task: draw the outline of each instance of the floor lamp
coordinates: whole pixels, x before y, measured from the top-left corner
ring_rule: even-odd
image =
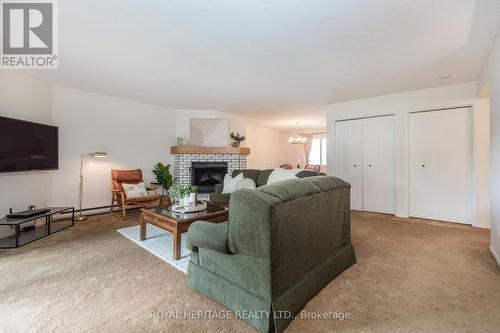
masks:
[[[80,174],[79,177],[80,181],[79,182],[79,207],[77,221],[83,221],[87,219],[87,217],[86,216],[82,216],[82,210],[83,188],[83,164],[84,158],[85,156],[89,156],[93,158],[107,158],[107,153],[105,152],[94,152],[90,153],[85,153],[81,154]]]

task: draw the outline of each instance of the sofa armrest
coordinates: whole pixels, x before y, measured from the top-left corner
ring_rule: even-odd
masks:
[[[214,185],[214,191],[215,193],[219,193],[222,194],[223,188],[223,184],[218,184]]]
[[[222,204],[229,204],[230,194],[222,194],[223,188],[223,184],[216,184],[214,187],[214,192],[210,194],[210,201],[211,201]]]
[[[188,238],[187,247],[192,251],[197,251],[198,248],[203,248],[213,250],[222,253],[227,254],[231,253],[228,248],[227,240],[228,232],[228,226],[227,222],[219,223],[220,224],[204,221],[196,221],[188,228]]]

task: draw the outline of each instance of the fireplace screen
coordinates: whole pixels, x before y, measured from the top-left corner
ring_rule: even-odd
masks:
[[[227,162],[192,162],[191,177],[191,183],[198,187],[198,193],[212,193],[215,185],[218,184],[223,183],[224,176],[227,174],[228,168]]]

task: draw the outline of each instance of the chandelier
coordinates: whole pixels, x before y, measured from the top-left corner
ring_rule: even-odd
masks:
[[[298,135],[300,136],[290,136],[288,140],[289,144],[305,144],[307,140],[307,137],[302,136]]]
[[[297,135],[299,136],[290,136],[288,140],[289,144],[305,144],[308,138],[300,134]],[[298,131],[300,123],[298,122],[296,122],[297,128]]]

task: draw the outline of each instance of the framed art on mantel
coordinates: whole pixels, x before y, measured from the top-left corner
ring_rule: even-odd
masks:
[[[229,144],[229,121],[226,119],[190,119],[190,140],[189,144],[192,146],[213,147],[227,147]]]

